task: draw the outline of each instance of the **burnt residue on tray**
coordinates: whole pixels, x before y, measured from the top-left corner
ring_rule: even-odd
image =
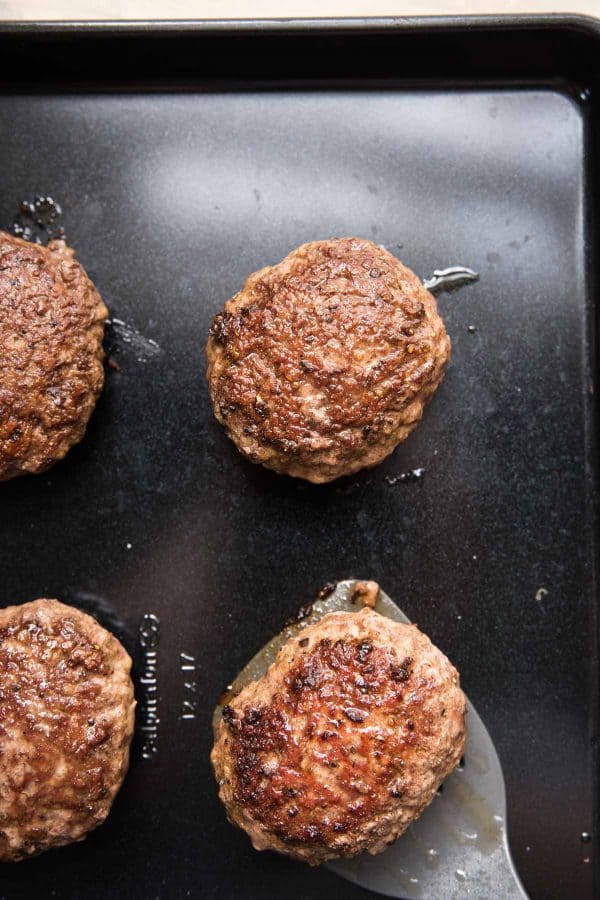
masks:
[[[302,606],[295,615],[291,616],[284,624],[284,628],[291,626],[300,622],[307,618],[311,614],[315,600]]]
[[[315,597],[316,600],[321,600],[325,599],[331,595],[335,590],[337,586],[337,582],[328,582],[321,587],[321,588],[317,590]]]
[[[284,624],[284,628],[300,623],[311,615],[315,603],[325,599],[331,595],[336,590],[337,582],[327,582],[320,588],[316,592],[314,600],[301,606],[296,614],[290,617]]]

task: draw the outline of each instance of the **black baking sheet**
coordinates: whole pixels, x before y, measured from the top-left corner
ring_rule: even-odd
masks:
[[[1,870],[0,897],[113,898],[357,898],[369,895],[329,873],[253,851],[246,837],[226,823],[210,768],[211,714],[221,691],[255,651],[326,581],[353,576],[375,579],[454,661],[499,750],[507,784],[509,833],[517,868],[532,898],[594,897],[595,842],[580,839],[596,831],[594,507],[593,334],[594,302],[599,30],[589,20],[509,20],[242,25],[4,26],[0,31],[0,227],[10,227],[21,199],[50,194],[63,205],[66,232],[117,321],[107,332],[107,348],[120,369],[107,369],[107,383],[84,442],[49,473],[0,485],[0,595],[3,605],[53,595],[96,612],[135,653],[139,712],[131,770],[107,823],[85,842]],[[352,233],[384,244],[424,278],[441,265],[464,264],[480,272],[480,283],[439,300],[454,347],[447,376],[415,433],[378,469],[326,486],[309,486],[254,467],[242,460],[213,419],[204,378],[203,346],[211,319],[251,270],[276,261],[303,241]],[[416,467],[426,471],[417,482],[395,477]]]

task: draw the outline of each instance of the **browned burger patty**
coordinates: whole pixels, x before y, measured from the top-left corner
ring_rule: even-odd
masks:
[[[207,345],[208,378],[215,414],[241,452],[251,460],[280,472],[315,482],[325,482],[381,462],[411,432],[421,418],[424,406],[442,380],[444,367],[450,356],[450,343],[434,299],[415,274],[384,249],[365,239],[347,238],[303,244],[280,263],[251,274],[240,292],[225,304],[225,310],[214,318]]]
[[[46,247],[38,246],[0,231],[0,481],[22,474],[41,472],[63,457],[73,445],[81,440],[104,382],[102,341],[107,310],[100,296],[80,264],[74,260],[74,252],[62,241],[53,241]]]
[[[211,758],[229,819],[248,833],[256,850],[273,849],[314,865],[335,857],[350,857],[365,851],[378,853],[395,840],[431,801],[439,785],[460,761],[466,737],[466,700],[459,686],[459,674],[445,657],[416,626],[395,623],[366,608],[359,613],[331,613],[285,644],[264,678],[250,684],[224,709]]]
[[[106,818],[128,768],[129,749],[134,727],[134,692],[130,676],[131,660],[119,641],[89,616],[55,600],[41,599],[24,605],[0,610],[0,861],[17,861],[50,848],[81,840]]]

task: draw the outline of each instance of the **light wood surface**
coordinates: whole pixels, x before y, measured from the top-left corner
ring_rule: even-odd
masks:
[[[508,0],[502,3],[490,0],[377,0],[0,0],[0,20],[84,20],[129,19],[183,19],[280,18],[366,16],[396,16],[533,13],[561,12],[578,13],[600,17],[600,0]]]

